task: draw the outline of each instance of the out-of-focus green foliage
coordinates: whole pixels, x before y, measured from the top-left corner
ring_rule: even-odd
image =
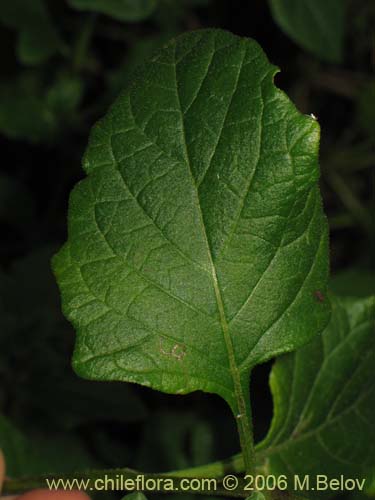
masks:
[[[0,386],[0,401],[10,401],[15,417],[20,424],[27,426],[27,420],[33,422],[32,415],[38,415],[38,420],[46,429],[53,421],[53,426],[60,429],[73,429],[84,423],[106,419],[125,422],[139,421],[146,417],[146,408],[132,390],[131,386],[116,384],[91,383],[78,379],[70,372],[64,338],[66,334],[66,328],[60,316],[58,296],[53,276],[49,267],[49,260],[53,252],[53,248],[42,248],[15,262],[2,276],[0,295],[6,315],[2,314],[0,318],[1,333],[0,340],[0,375],[4,385]],[[23,374],[22,370],[30,357],[38,359],[38,363],[29,367],[29,391],[11,391],[13,387],[22,387]],[[35,330],[39,333],[36,337],[28,333]],[[12,356],[8,356],[11,349]]]
[[[74,119],[74,112],[80,101],[82,94],[82,82],[78,77],[61,74],[48,86],[44,85],[40,74],[34,71],[21,73],[17,79],[0,84],[0,131],[10,138],[30,141],[34,143],[45,142],[50,142],[56,139],[56,135],[61,132],[61,128],[69,126]]]
[[[79,10],[84,10],[102,13],[121,21],[135,22],[149,17],[157,5],[157,0],[68,0],[68,3],[73,7]]]
[[[80,437],[72,434],[68,437],[65,435],[53,436],[53,438],[46,433],[42,433],[38,436],[26,437],[17,429],[4,416],[0,415],[0,438],[1,448],[7,463],[7,475],[15,477],[24,476],[25,470],[31,475],[50,473],[71,473],[87,469],[87,467],[94,467],[98,465],[90,456],[90,453],[83,443]]]
[[[282,29],[297,43],[323,60],[334,62],[341,62],[343,54],[345,11],[345,0],[269,0],[269,3],[273,17]]]
[[[0,23],[18,32],[17,54],[21,62],[25,64],[33,65],[42,63],[50,57],[63,49],[63,45],[43,0],[2,0],[0,7]]]
[[[32,142],[47,141],[56,132],[56,124],[55,119],[43,95],[38,75],[34,73],[27,73],[19,76],[18,80],[0,84],[0,128],[2,132],[11,138],[18,139],[26,139]]]
[[[369,478],[366,485],[367,486],[366,491],[367,495],[371,497],[375,497],[375,473],[374,472]]]

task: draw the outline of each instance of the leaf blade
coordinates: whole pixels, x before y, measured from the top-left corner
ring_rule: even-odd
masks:
[[[236,410],[238,389],[247,395],[248,374],[255,364],[305,343],[326,325],[329,315],[329,301],[318,301],[314,295],[316,288],[325,294],[327,274],[327,228],[317,187],[319,129],[315,120],[299,114],[284,94],[273,85],[275,70],[256,43],[218,30],[207,30],[184,35],[174,40],[153,57],[93,131],[84,161],[87,178],[77,185],[70,198],[69,241],[53,261],[62,294],[64,311],[78,331],[74,362],[75,369],[85,377],[124,380],[141,383],[166,392],[185,393],[200,389],[220,395]],[[290,278],[284,278],[291,258],[296,264]]]
[[[341,474],[350,478],[355,474],[365,474],[373,464],[375,453],[372,422],[375,405],[374,364],[374,336],[375,296],[364,298],[337,298],[332,300],[333,312],[330,324],[321,337],[296,352],[280,358],[275,364],[271,377],[271,386],[274,398],[275,415],[268,435],[258,448],[259,455],[267,458],[268,467],[272,472],[303,475],[321,473],[334,478]]]

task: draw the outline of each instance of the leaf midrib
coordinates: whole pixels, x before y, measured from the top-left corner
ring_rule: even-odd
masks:
[[[241,414],[246,413],[246,409],[245,400],[242,387],[240,374],[235,357],[234,349],[225,312],[224,304],[213,259],[212,254],[204,221],[202,208],[196,183],[193,174],[187,145],[185,128],[184,123],[184,115],[182,109],[178,88],[176,53],[176,43],[174,46],[174,57],[175,63],[173,64],[174,70],[176,92],[176,96],[181,118],[181,123],[182,143],[184,150],[185,160],[191,180],[198,210],[198,215],[205,246],[207,250],[207,255],[210,268],[210,272],[213,284],[217,306],[219,314],[220,324],[226,346],[229,362],[230,372],[232,376],[233,386],[236,403],[236,409],[232,409]],[[242,59],[237,73],[233,92],[228,107],[229,110],[233,97],[236,92],[243,64],[246,54],[246,47],[242,52]],[[239,42],[243,45],[243,41]]]

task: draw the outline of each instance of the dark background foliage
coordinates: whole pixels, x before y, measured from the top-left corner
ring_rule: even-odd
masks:
[[[0,176],[0,411],[0,447],[18,452],[9,456],[9,472],[15,476],[48,471],[68,471],[91,467],[129,466],[143,470],[164,470],[181,468],[225,457],[239,450],[235,425],[228,409],[219,398],[198,393],[186,396],[169,396],[129,384],[89,382],[78,379],[71,370],[70,358],[74,342],[74,331],[61,314],[58,292],[50,267],[50,258],[65,239],[68,196],[72,187],[83,175],[80,165],[91,127],[130,80],[133,69],[168,39],[183,31],[205,27],[221,27],[239,35],[253,37],[261,44],[271,61],[281,68],[275,83],[288,94],[302,112],[317,116],[322,128],[321,157],[321,188],[331,233],[331,265],[335,288],[347,294],[360,290],[364,293],[373,283],[375,244],[374,211],[375,118],[374,47],[375,3],[371,0],[355,0],[338,2],[343,24],[330,32],[338,51],[305,50],[303,26],[312,22],[311,13],[301,11],[302,40],[287,31],[265,0],[155,0],[154,8],[131,19],[115,9],[110,12],[101,9],[82,10],[83,0],[2,0],[0,7],[0,49],[1,59],[0,106],[0,139],[2,158]],[[251,382],[256,435],[258,440],[266,433],[272,414],[272,404],[268,386],[269,364],[256,368]]]

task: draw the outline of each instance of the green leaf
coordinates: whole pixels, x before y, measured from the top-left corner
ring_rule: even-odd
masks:
[[[364,299],[336,299],[332,301],[333,311],[330,323],[321,337],[294,353],[283,356],[277,360],[271,374],[271,386],[274,399],[275,411],[274,419],[268,436],[258,449],[260,456],[267,456],[267,469],[269,473],[308,475],[314,477],[318,471],[331,477],[365,475],[368,468],[375,463],[375,445],[373,424],[375,419],[375,296]]]
[[[79,104],[83,93],[83,83],[79,78],[71,77],[64,74],[58,75],[47,88],[43,81],[42,74],[35,71],[27,70],[19,74],[16,79],[2,82],[0,86],[0,132],[12,139],[26,140],[32,143],[51,142],[57,138],[57,133],[71,125],[75,118],[75,111]]]
[[[140,21],[150,16],[156,7],[156,0],[67,0],[70,6],[79,10],[99,12],[107,15],[121,21],[130,22]]]
[[[2,0],[0,10],[0,22],[10,28],[18,31],[19,35],[17,49],[18,57],[22,63],[32,65],[42,63],[54,54],[61,49],[61,41],[52,23],[51,19],[44,3],[42,0]]]
[[[80,78],[65,74],[61,74],[49,88],[46,94],[46,101],[49,108],[57,117],[69,117],[78,107],[81,101],[84,89],[83,81]]]
[[[366,483],[366,494],[371,497],[375,497],[375,472],[372,472],[372,473],[369,477]]]
[[[51,254],[56,251],[56,247],[45,246],[35,250],[20,259],[16,259],[7,268],[6,273],[0,276],[0,367],[0,408],[2,402],[13,422],[29,430],[41,432],[47,429],[71,429],[88,423],[108,421],[123,422],[133,422],[144,419],[147,415],[145,406],[132,387],[119,383],[89,382],[78,378],[72,371],[68,360],[71,350],[72,331],[61,315],[58,292],[50,267]]]
[[[162,33],[169,35],[170,38],[181,32],[186,24],[187,19],[195,18],[198,13],[193,10],[198,7],[201,8],[206,7],[213,3],[213,0],[180,0],[177,2],[174,0],[159,0],[158,4],[158,8],[155,13],[154,20]]]
[[[30,72],[20,73],[16,80],[2,82],[0,85],[0,132],[12,139],[24,139],[33,143],[42,142],[48,142],[55,133],[57,125],[55,117],[46,104],[39,76]]]
[[[62,294],[64,312],[78,331],[73,363],[75,370],[85,378],[136,382],[165,392],[182,394],[197,390],[220,394],[235,412],[239,412],[239,401],[248,397],[249,372],[253,366],[281,353],[293,350],[307,342],[326,326],[330,312],[329,300],[324,300],[327,276],[327,228],[317,183],[319,128],[316,121],[299,113],[286,96],[272,84],[276,68],[270,65],[258,43],[218,30],[208,30],[189,33],[171,41],[144,66],[133,83],[93,130],[84,160],[84,169],[89,176],[75,187],[70,200],[68,242],[54,259],[53,266]]]
[[[343,54],[344,28],[345,22],[345,0],[269,0],[269,3],[272,15],[275,21],[283,31],[299,45],[303,48],[311,52],[321,59],[331,62],[341,62]]]
[[[43,437],[26,438],[6,417],[0,415],[0,448],[4,454],[7,465],[7,473],[13,477],[23,477],[27,475],[54,473],[71,473],[85,470],[90,467],[99,465],[91,458],[79,439],[72,435],[55,435],[51,436],[44,433]]]

